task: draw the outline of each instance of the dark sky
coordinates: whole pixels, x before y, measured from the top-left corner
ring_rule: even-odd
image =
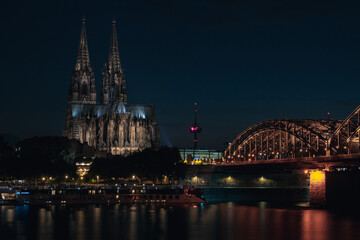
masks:
[[[248,1],[212,0],[153,1],[149,0],[105,1],[15,1],[0,2],[0,45],[1,99],[0,134],[6,135],[8,139],[48,135],[60,135],[65,123],[66,104],[72,69],[77,55],[82,15],[87,19],[87,33],[91,64],[95,71],[99,98],[101,82],[101,70],[107,58],[110,41],[112,18],[116,18],[121,62],[125,70],[129,103],[155,104],[163,144],[182,147],[192,145],[189,127],[193,121],[193,101],[199,101],[198,120],[204,131],[199,136],[199,147],[222,148],[225,141],[230,141],[247,127],[262,120],[278,118],[292,118],[315,119],[327,118],[327,112],[331,112],[331,118],[343,119],[359,104],[360,52],[360,1],[288,1],[252,0]]]

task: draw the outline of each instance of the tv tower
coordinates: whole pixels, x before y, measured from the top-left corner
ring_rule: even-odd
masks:
[[[195,151],[197,148],[197,142],[198,142],[197,138],[197,134],[201,133],[202,127],[201,129],[197,122],[197,102],[195,102],[194,105],[194,116],[195,120],[193,124],[190,128],[190,132],[194,134],[193,143],[194,143],[193,148],[193,158],[195,158]]]

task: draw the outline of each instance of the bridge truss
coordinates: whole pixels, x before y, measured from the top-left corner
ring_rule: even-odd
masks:
[[[340,125],[334,132],[332,136],[328,139],[328,145],[331,146],[331,155],[338,154],[343,154],[360,153],[360,144],[359,140],[360,134],[360,106],[358,106]]]
[[[240,134],[229,146],[226,150],[224,155],[226,161],[245,161],[262,160],[288,158],[310,157],[327,155],[328,152],[336,152],[336,146],[329,144],[334,132],[342,125],[342,121],[332,120],[297,120],[279,119],[277,120],[269,120],[261,122],[251,126]]]

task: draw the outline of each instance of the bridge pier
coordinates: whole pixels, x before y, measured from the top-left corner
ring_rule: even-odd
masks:
[[[315,206],[325,206],[326,204],[326,175],[324,171],[311,171],[310,174],[310,184],[309,197],[309,201],[310,205]]]
[[[360,197],[357,193],[360,188],[360,173],[359,169],[350,169],[344,168],[340,171],[314,171],[310,172],[310,181],[309,198],[309,202],[311,206],[323,207],[334,207],[338,208],[351,207],[351,208],[358,207],[360,201]]]

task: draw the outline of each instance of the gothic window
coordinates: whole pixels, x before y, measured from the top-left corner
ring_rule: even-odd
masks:
[[[73,133],[73,138],[78,139],[79,137],[79,130],[75,130]]]
[[[74,125],[73,131],[74,129],[73,134],[73,138],[78,139],[79,139],[80,135],[80,130],[79,132],[80,128],[79,130],[80,127],[78,122],[75,122]]]
[[[113,86],[110,90],[110,98],[114,98],[114,91]]]
[[[81,88],[81,95],[87,95],[87,85],[84,81]]]

